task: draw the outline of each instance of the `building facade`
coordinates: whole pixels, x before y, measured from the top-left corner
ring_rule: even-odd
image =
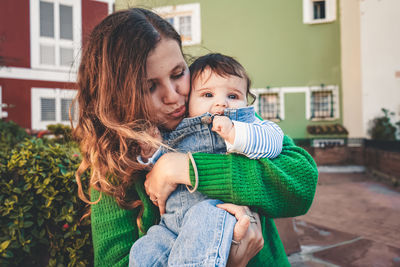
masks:
[[[380,109],[385,108],[394,113],[392,121],[400,121],[400,4],[399,0],[387,0],[383,1],[373,0],[347,0],[340,3],[341,17],[341,45],[343,97],[343,123],[349,131],[349,137],[367,137],[373,118],[384,115]]]
[[[93,27],[113,10],[113,0],[1,0],[0,5],[0,117],[5,120],[11,120],[25,128],[37,130],[46,129],[47,124],[64,123],[69,124],[69,108],[76,93],[75,86],[77,67],[79,63],[82,44]]]
[[[116,0],[116,10],[136,6],[147,6],[153,8],[173,24],[178,31],[183,34],[184,52],[192,56],[197,56],[212,52],[218,52],[235,57],[247,70],[252,80],[252,91],[258,96],[255,105],[258,112],[264,118],[277,121],[287,134],[294,138],[306,138],[318,136],[333,138],[344,134],[333,127],[342,124],[341,85],[340,28],[337,0],[316,1],[312,0],[294,1],[289,0],[271,1],[246,1],[212,0],[193,1],[177,0],[173,1],[157,0],[151,1],[129,0]],[[312,131],[316,126],[317,131]]]

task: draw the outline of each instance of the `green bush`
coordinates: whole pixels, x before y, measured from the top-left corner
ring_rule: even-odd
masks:
[[[383,116],[377,117],[372,120],[372,123],[370,128],[368,131],[371,136],[371,139],[376,140],[383,140],[392,141],[396,140],[396,127],[392,124],[390,116],[394,116],[394,113],[389,111],[389,110],[382,108]],[[400,125],[400,122],[397,122],[396,125]]]
[[[1,154],[2,158],[0,162],[0,222],[1,227],[0,238],[0,266],[88,266],[93,265],[93,257],[89,219],[80,220],[85,212],[85,205],[77,196],[77,187],[74,174],[80,162],[79,150],[76,144],[72,142],[61,144],[49,142],[45,139],[29,138],[19,143],[12,149],[8,155]],[[82,177],[82,181],[84,184],[87,177]]]
[[[7,122],[4,121],[0,119],[0,158],[2,159],[6,158],[12,148],[17,144],[26,138],[30,137],[26,132],[25,130],[15,123],[11,121]]]
[[[62,124],[54,124],[52,125],[48,125],[47,128],[49,132],[55,136],[55,140],[58,142],[68,142],[72,140],[72,136],[71,129],[69,126]]]

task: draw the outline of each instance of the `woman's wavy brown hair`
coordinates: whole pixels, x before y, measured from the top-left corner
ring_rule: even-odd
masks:
[[[76,173],[79,196],[85,202],[91,204],[97,203],[101,197],[94,202],[90,201],[84,192],[80,178],[86,170],[90,170],[90,178],[89,187],[114,197],[120,206],[127,209],[137,207],[142,204],[138,197],[128,198],[128,189],[138,178],[143,168],[136,160],[136,156],[140,153],[139,142],[156,146],[157,141],[146,132],[152,125],[152,113],[148,105],[149,92],[146,86],[146,61],[149,54],[163,37],[176,40],[181,48],[181,38],[169,23],[151,11],[139,7],[111,14],[96,26],[89,37],[83,50],[81,63],[79,68],[77,81],[78,93],[75,100],[79,107],[78,123],[74,129],[74,135],[80,143],[80,147],[82,154],[82,161]]]

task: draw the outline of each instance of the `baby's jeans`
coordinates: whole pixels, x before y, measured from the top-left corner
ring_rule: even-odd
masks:
[[[207,199],[201,194],[197,192],[189,193],[185,186],[179,185],[177,189],[172,193],[167,202],[166,213],[161,218],[161,222],[157,225],[151,226],[146,235],[136,241],[132,247],[130,255],[130,266],[194,266],[226,266],[229,254],[233,233],[233,229],[237,219],[222,209],[214,206],[223,202],[217,200]]]
[[[219,200],[208,199],[199,192],[190,193],[184,185],[179,185],[175,191],[169,197],[166,204],[166,213],[162,216],[159,224],[151,227],[145,236],[137,240],[131,248],[129,266],[137,266],[141,267],[152,266],[184,266],[188,267],[213,266],[226,266],[233,237],[233,230],[236,220],[232,215],[221,209],[216,207],[217,204],[224,203]],[[163,139],[168,141],[168,145],[181,152],[226,153],[225,141],[217,134],[210,130],[212,126],[201,119],[212,114],[205,114],[194,118],[185,118],[173,132],[163,133]],[[224,113],[232,119],[247,122],[254,122],[254,109],[248,108],[228,111]]]

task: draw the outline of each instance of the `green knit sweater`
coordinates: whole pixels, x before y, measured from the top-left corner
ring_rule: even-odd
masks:
[[[272,218],[291,217],[305,214],[310,207],[314,196],[318,176],[317,167],[311,156],[303,149],[294,145],[293,141],[285,135],[282,152],[279,157],[272,159],[251,160],[242,155],[234,154],[213,154],[199,153],[193,154],[199,173],[199,191],[211,198],[219,199],[225,202],[246,205],[257,211],[261,218],[264,241],[264,248],[249,262],[248,266],[289,266],[289,264]],[[95,259],[95,266],[127,266],[129,261],[129,252],[133,243],[144,234],[137,228],[136,219],[140,209],[128,210],[121,209],[112,197],[103,194],[100,203],[91,206],[92,231]],[[142,181],[135,184],[135,190],[144,204],[144,212],[142,216],[142,222],[144,231],[159,220],[159,211],[151,202],[145,193]],[[99,195],[97,191],[92,190],[91,198],[96,201]],[[190,176],[192,184],[194,184],[194,172],[190,166]]]

